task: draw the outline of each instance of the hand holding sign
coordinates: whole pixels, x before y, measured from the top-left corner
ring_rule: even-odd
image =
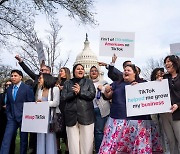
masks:
[[[160,82],[158,81],[153,81],[149,82],[139,83],[133,86],[131,85],[129,85],[125,87],[126,91],[126,101],[127,115],[128,117],[131,116],[143,115],[161,113],[170,112],[171,104],[169,90],[168,80],[166,79],[165,79]],[[177,108],[177,106],[175,104],[172,108],[172,112],[176,110]]]
[[[173,104],[171,107],[171,111],[172,113],[178,109],[178,105],[177,104]]]

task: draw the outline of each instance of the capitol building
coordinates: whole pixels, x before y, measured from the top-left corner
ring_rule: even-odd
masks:
[[[83,65],[85,70],[85,76],[89,76],[89,72],[91,67],[94,66],[96,66],[98,69],[100,73],[100,78],[103,79],[104,73],[100,70],[100,66],[98,64],[98,59],[95,53],[91,50],[89,44],[91,43],[88,40],[88,36],[86,33],[86,38],[84,44],[84,48],[81,53],[78,54],[76,58],[76,60],[74,64],[75,66],[75,64],[79,64],[79,63]]]

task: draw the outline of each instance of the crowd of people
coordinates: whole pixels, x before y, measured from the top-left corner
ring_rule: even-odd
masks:
[[[95,153],[104,154],[156,154],[165,153],[168,149],[171,154],[180,154],[180,65],[180,60],[178,56],[172,55],[165,57],[164,61],[164,65],[167,71],[166,73],[163,68],[155,68],[152,72],[151,77],[151,81],[168,79],[171,102],[171,112],[152,115],[144,115],[128,117],[126,111],[126,94],[125,85],[134,85],[139,83],[148,82],[139,76],[141,69],[129,60],[123,63],[123,71],[121,71],[114,66],[117,56],[113,55],[111,64],[107,64],[103,62],[99,62],[99,66],[105,66],[108,71],[108,77],[113,81],[110,83],[101,79],[99,70],[97,66],[92,66],[89,71],[89,78],[85,77],[85,70],[83,64],[77,64],[73,66],[72,77],[69,68],[63,66],[59,71],[59,76],[55,77],[51,75],[51,68],[43,63],[40,67],[40,74],[35,74],[23,61],[21,57],[17,55],[15,58],[18,60],[19,64],[32,80],[23,82],[23,73],[19,70],[12,70],[10,79],[5,84],[4,92],[0,96],[0,154],[15,154],[15,141],[18,128],[20,128],[20,154],[26,154],[29,147],[31,154],[58,154],[62,153],[60,138],[65,142],[65,154],[91,154]],[[43,103],[44,101],[49,103],[49,107],[55,109],[55,113],[61,113],[64,121],[60,132],[56,132],[48,131],[48,133],[30,133],[28,138],[28,132],[21,132],[23,108],[23,104],[30,102]],[[51,109],[50,113],[49,123],[51,122]]]

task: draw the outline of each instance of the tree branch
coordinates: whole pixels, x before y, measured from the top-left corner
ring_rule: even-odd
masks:
[[[9,0],[1,0],[0,2],[0,6],[1,5],[5,2]]]

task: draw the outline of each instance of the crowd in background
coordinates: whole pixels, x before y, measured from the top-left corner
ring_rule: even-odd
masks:
[[[162,68],[155,68],[151,74],[151,81],[167,79],[169,84],[171,103],[171,112],[152,115],[146,115],[127,117],[126,108],[126,95],[125,86],[148,82],[139,76],[141,72],[140,68],[128,60],[123,63],[123,72],[114,66],[117,56],[113,55],[111,64],[99,62],[99,66],[105,66],[108,70],[108,76],[112,81],[112,83],[102,80],[97,66],[92,66],[89,71],[89,78],[85,77],[85,72],[83,64],[77,64],[73,66],[72,77],[69,68],[63,66],[59,71],[59,76],[55,77],[51,75],[51,68],[42,63],[39,74],[35,74],[23,61],[21,57],[17,55],[15,58],[18,60],[19,64],[32,80],[22,81],[23,75],[20,70],[12,70],[10,80],[6,81],[4,91],[0,96],[0,154],[15,154],[15,141],[18,128],[20,128],[20,154],[26,154],[28,147],[31,154],[58,154],[62,153],[60,138],[65,142],[65,154],[90,154],[94,153],[105,154],[122,154],[126,153],[133,154],[143,154],[164,153],[170,150],[170,154],[180,154],[180,65],[180,60],[178,56],[172,55],[165,57],[164,64],[166,71]],[[32,102],[41,103],[49,101],[49,107],[54,109],[55,113],[61,113],[64,122],[60,132],[36,133],[30,133],[28,138],[28,133],[21,131],[23,107],[24,102]],[[49,123],[51,120],[51,109]]]

